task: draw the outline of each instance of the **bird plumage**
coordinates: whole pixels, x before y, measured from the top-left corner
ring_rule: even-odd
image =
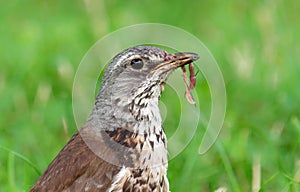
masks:
[[[87,122],[71,139],[52,162],[44,173],[34,185],[30,192],[41,191],[98,191],[102,192],[133,191],[142,191],[165,192],[170,190],[167,177],[167,153],[166,136],[164,132],[158,106],[158,102],[165,82],[169,74],[177,68],[198,59],[197,54],[183,54],[173,55],[172,60],[166,52],[158,48],[146,46],[139,46],[125,50],[112,59],[103,78],[100,91],[96,99],[94,108]]]

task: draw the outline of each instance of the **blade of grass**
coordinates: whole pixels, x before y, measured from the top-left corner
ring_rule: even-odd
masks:
[[[269,183],[278,176],[280,172],[277,172],[275,173],[270,177],[267,179],[266,180],[262,185],[263,186],[267,185]]]
[[[232,167],[229,159],[224,147],[219,139],[218,141],[217,139],[216,143],[215,143],[219,153],[224,165],[226,171],[232,186],[233,190],[233,191],[240,192],[241,192],[241,190],[238,183],[237,178],[236,178]]]
[[[300,166],[300,162],[298,159],[295,163],[295,169],[294,180],[298,182],[300,182],[300,168],[299,170]],[[295,183],[293,183],[293,187],[295,192],[299,192],[299,187],[300,185]]]
[[[37,166],[35,166],[33,162],[32,162],[26,157],[21,154],[6,147],[0,145],[0,149],[1,149],[10,153],[16,156],[24,161],[31,167],[35,170],[38,175],[41,175],[41,171],[39,170]]]
[[[286,178],[291,182],[296,184],[300,184],[300,182],[296,180],[292,177],[285,173],[282,173],[285,178]]]
[[[17,188],[15,182],[15,174],[14,159],[15,155],[13,153],[9,153],[8,158],[8,181],[9,191],[17,191]]]
[[[240,192],[241,192],[241,190],[238,183],[237,178],[235,176],[234,172],[227,154],[225,149],[223,145],[219,139],[218,138],[215,142],[215,144],[217,148],[218,153],[219,153],[223,163],[231,184],[233,189],[233,191]],[[208,119],[204,117],[206,116],[202,116],[201,123],[201,124],[206,125],[208,121],[206,120]],[[212,134],[209,131],[208,129],[208,134]]]
[[[255,192],[259,192],[261,188],[261,170],[260,155],[255,155],[254,158],[252,168],[252,191]]]

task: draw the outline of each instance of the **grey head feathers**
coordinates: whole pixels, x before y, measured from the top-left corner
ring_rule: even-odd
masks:
[[[113,58],[107,68],[103,77],[100,91],[96,99],[95,106],[90,118],[97,129],[108,129],[106,124],[110,124],[109,129],[116,129],[120,127],[125,127],[133,131],[135,124],[147,119],[149,120],[150,116],[157,120],[157,123],[161,123],[158,105],[159,97],[163,88],[163,83],[165,82],[167,75],[161,76],[151,72],[158,64],[163,62],[167,54],[164,50],[155,47],[147,46],[138,46],[126,50],[120,53]],[[142,66],[138,66],[141,68],[135,68],[132,62],[135,60],[142,62]]]

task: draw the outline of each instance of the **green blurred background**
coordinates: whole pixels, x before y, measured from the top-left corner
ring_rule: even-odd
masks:
[[[123,1],[119,0],[103,1],[86,0],[82,1],[19,1],[0,1],[0,112],[0,191],[27,191],[39,177],[37,169],[42,172],[77,129],[75,125],[72,110],[72,85],[75,71],[85,53],[98,39],[111,32],[122,27],[139,23],[152,22],[168,24],[182,28],[190,32],[203,41],[215,57],[224,76],[227,92],[227,109],[225,121],[217,142],[206,154],[200,156],[197,152],[205,129],[205,123],[200,124],[197,133],[192,141],[181,154],[169,162],[168,173],[171,191],[213,191],[223,186],[231,191],[300,191],[300,171],[300,50],[299,42],[300,26],[300,3],[296,1],[223,1],[169,0]],[[199,96],[209,104],[203,104],[201,110],[209,114],[210,101],[209,90],[205,80],[199,75],[198,84]],[[167,118],[164,128],[171,127],[174,119]],[[163,101],[171,93],[167,88]]]

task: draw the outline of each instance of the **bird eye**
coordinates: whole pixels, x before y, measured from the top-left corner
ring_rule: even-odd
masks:
[[[137,69],[141,69],[143,66],[144,65],[142,59],[138,58],[131,60],[131,63],[130,63],[132,67],[132,68]]]

